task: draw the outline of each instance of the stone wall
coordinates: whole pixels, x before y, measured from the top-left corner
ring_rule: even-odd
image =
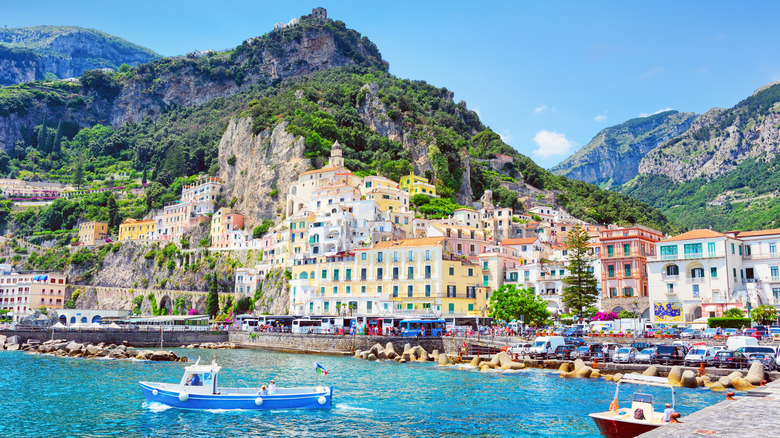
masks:
[[[344,354],[359,350],[367,350],[377,343],[385,346],[388,342],[392,342],[396,351],[401,351],[404,344],[419,345],[429,352],[435,350],[444,351],[444,345],[443,338],[428,337],[424,338],[404,337],[329,335],[296,334],[282,333],[252,333],[253,337],[247,332],[231,332],[229,340],[244,347],[255,348],[264,348],[287,351],[318,353]]]
[[[117,331],[74,331],[70,330],[44,331],[0,331],[0,335],[11,336],[18,335],[23,343],[30,339],[42,342],[52,339],[62,339],[84,343],[98,344],[102,342],[106,344],[120,344],[126,341],[130,346],[141,347],[159,347],[161,342],[161,336],[159,331],[141,331],[137,332]],[[211,343],[228,342],[228,332],[164,332],[162,337],[163,347],[171,348],[198,343]]]

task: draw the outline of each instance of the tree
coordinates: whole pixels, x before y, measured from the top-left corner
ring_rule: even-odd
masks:
[[[757,307],[751,311],[751,319],[758,324],[764,325],[768,325],[773,324],[777,322],[778,314],[778,309],[772,306],[762,305]]]
[[[109,220],[108,225],[110,230],[115,230],[119,225],[120,218],[119,211],[115,195],[113,193],[109,196],[107,204]]]
[[[61,120],[58,125],[56,133],[52,144],[51,151],[52,153],[59,154],[61,150],[61,145],[63,124]]]
[[[419,207],[430,203],[431,199],[429,196],[422,194],[414,194],[410,199],[410,204],[416,207]]]
[[[144,166],[143,170],[142,179],[142,184],[147,184],[147,170],[145,166]]]
[[[492,294],[489,304],[489,314],[492,318],[509,322],[522,319],[527,325],[540,325],[549,319],[551,315],[547,308],[547,303],[542,299],[534,294],[532,288],[518,288],[512,284],[504,284]]]
[[[562,293],[562,299],[566,306],[577,311],[581,322],[583,318],[585,309],[594,305],[598,300],[597,281],[590,269],[591,261],[587,253],[588,249],[589,237],[586,231],[578,225],[567,234],[565,241],[565,245],[568,252],[568,258],[567,268],[569,275],[563,279],[564,286]]]
[[[723,314],[723,317],[740,318],[744,317],[745,313],[741,309],[735,308],[729,308],[731,309],[727,309]]]
[[[79,190],[83,184],[84,172],[84,163],[83,156],[84,155],[80,154],[77,160],[75,169],[74,170],[73,182]]]
[[[47,133],[48,135],[47,126],[47,113],[44,113],[42,124],[40,130],[38,134],[37,143],[38,150],[42,152],[46,153],[48,152],[47,147]]]
[[[219,312],[219,302],[218,287],[218,283],[217,272],[212,273],[211,279],[211,283],[209,288],[209,292],[207,296],[206,307],[206,311],[211,318],[215,318]]]

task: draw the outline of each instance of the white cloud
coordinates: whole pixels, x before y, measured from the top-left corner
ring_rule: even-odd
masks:
[[[534,151],[534,155],[539,157],[546,158],[554,156],[562,156],[569,155],[571,150],[574,146],[574,143],[565,138],[565,134],[545,130],[541,130],[534,136],[534,140],[539,147]]]
[[[673,109],[668,107],[656,111],[652,113],[641,113],[640,112],[639,117],[646,117],[664,112],[672,110]]]
[[[546,105],[542,104],[534,109],[533,112],[534,114],[538,114],[547,110],[548,108]]]
[[[474,111],[481,120],[482,117],[480,111],[478,107],[476,107],[471,110]]]
[[[513,139],[513,137],[509,131],[508,129],[504,128],[503,130],[502,128],[502,133],[498,133],[503,142],[507,144]]]
[[[594,121],[599,122],[605,120],[607,117],[607,113],[605,110],[604,114],[601,114],[594,117],[593,118]]]

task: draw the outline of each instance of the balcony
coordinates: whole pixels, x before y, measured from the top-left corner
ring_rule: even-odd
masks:
[[[772,276],[770,280],[772,282],[780,282],[780,276]]]
[[[705,278],[703,277],[688,277],[687,279],[687,283],[703,283],[705,282]]]
[[[748,283],[759,284],[760,282],[760,280],[756,278],[743,278],[742,281],[743,284],[750,284]]]
[[[679,280],[680,277],[679,274],[662,274],[662,279],[666,281],[675,281]]]

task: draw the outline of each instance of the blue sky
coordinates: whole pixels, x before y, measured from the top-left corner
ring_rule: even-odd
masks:
[[[91,27],[122,37],[166,55],[178,55],[194,50],[233,48],[247,38],[267,33],[274,24],[309,12],[313,6],[326,6],[330,18],[339,19],[375,42],[390,66],[390,72],[402,78],[421,80],[454,91],[456,101],[463,100],[480,114],[482,122],[504,137],[506,142],[545,167],[551,167],[585,144],[603,128],[668,108],[701,113],[713,107],[731,107],[763,84],[780,80],[780,26],[775,25],[780,13],[780,2],[688,1],[558,1],[514,2],[432,1],[352,2],[342,1],[201,1],[133,0],[128,2],[3,0],[0,24],[10,27],[55,24]]]

